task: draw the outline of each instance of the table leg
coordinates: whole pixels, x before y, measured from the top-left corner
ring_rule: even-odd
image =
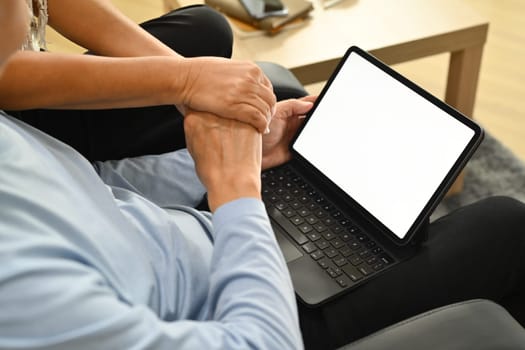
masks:
[[[466,115],[472,118],[474,107],[477,88],[483,49],[483,45],[471,47],[460,51],[451,53],[449,65],[448,79],[445,97],[445,101]]]
[[[449,65],[448,78],[445,97],[445,101],[449,104],[454,107],[467,116],[472,118],[473,114],[477,88],[480,69],[483,50],[483,45],[478,45],[467,48],[451,53]],[[451,188],[449,194],[459,193],[463,186],[464,173],[463,171]]]

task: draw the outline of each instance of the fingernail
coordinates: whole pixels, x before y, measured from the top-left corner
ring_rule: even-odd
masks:
[[[270,128],[268,127],[267,126],[264,132],[264,134],[269,134],[270,132]]]

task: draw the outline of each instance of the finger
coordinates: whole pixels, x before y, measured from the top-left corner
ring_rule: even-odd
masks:
[[[259,95],[253,92],[250,94],[246,94],[246,98],[243,102],[233,105],[230,112],[231,114],[225,117],[250,124],[260,132],[264,132],[268,126],[273,113],[272,109],[275,109],[275,103],[273,106],[269,106],[265,100]],[[275,97],[272,92],[270,98],[275,102]]]
[[[306,114],[313,106],[313,102],[302,100],[294,99],[291,99],[278,102],[277,111],[275,115],[276,118],[288,118],[293,116],[297,116]]]
[[[300,99],[300,100],[305,101],[311,102],[313,103],[317,100],[318,96],[319,95],[307,95],[309,96],[305,96],[301,98]]]
[[[270,121],[275,112],[275,106],[277,102],[277,100],[271,83],[268,83],[270,84],[264,86],[258,94],[259,97],[267,104],[269,108],[269,112],[268,121]]]
[[[236,113],[234,115],[233,113],[228,116],[229,119],[233,119],[250,125],[254,128],[261,133],[264,133],[268,125],[267,116],[268,112],[263,113],[252,105],[244,103],[237,105],[233,108]]]

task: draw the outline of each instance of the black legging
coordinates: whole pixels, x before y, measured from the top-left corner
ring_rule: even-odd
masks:
[[[34,110],[18,112],[10,112],[10,114],[59,139],[73,147],[91,161],[98,160],[118,159],[148,154],[159,154],[186,147],[181,114],[174,106],[158,106],[153,107],[99,110]],[[145,22],[141,26],[184,57],[209,56],[231,57],[233,40],[231,28],[223,16],[207,6],[197,5],[175,10],[161,17]]]

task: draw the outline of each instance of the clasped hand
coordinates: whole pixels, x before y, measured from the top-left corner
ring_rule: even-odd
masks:
[[[196,111],[206,111],[227,119],[233,119],[253,125],[256,129],[262,132],[266,129],[271,118],[275,111],[276,101],[271,82],[255,63],[248,61],[240,61],[214,57],[197,57],[187,59],[183,62],[187,65],[184,89],[182,93],[182,106],[178,105],[185,115],[186,107]]]
[[[221,205],[233,200],[244,197],[260,198],[261,192],[261,185],[260,178],[261,170],[278,165],[288,160],[290,156],[288,148],[288,144],[300,125],[302,116],[309,111],[316,97],[310,96],[302,99],[294,99],[278,102],[275,113],[269,125],[270,133],[264,135],[249,124],[232,119],[226,119],[210,113],[191,110],[187,110],[184,122],[187,146],[190,153],[195,161],[197,174],[207,189],[209,207],[213,211]]]

